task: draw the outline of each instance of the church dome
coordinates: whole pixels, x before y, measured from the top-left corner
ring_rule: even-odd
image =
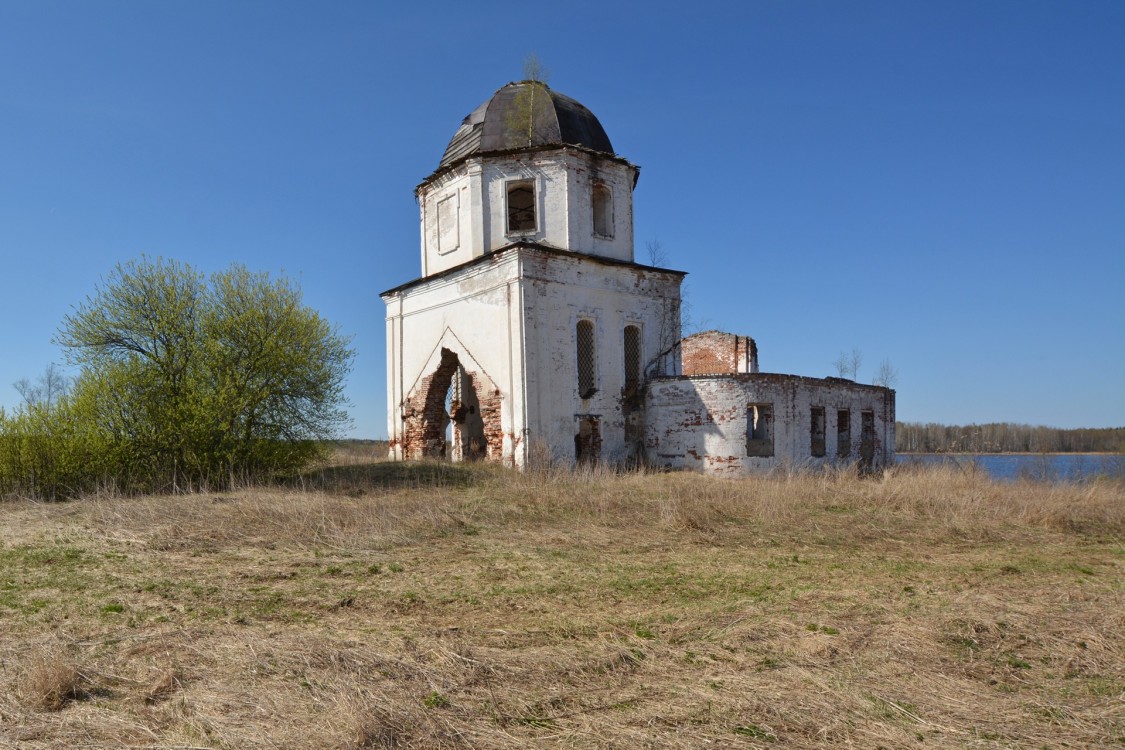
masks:
[[[615,152],[600,122],[590,110],[576,100],[554,91],[541,82],[523,81],[506,84],[465,118],[447,146],[438,169],[442,169],[475,154],[557,145],[572,145],[611,155]]]

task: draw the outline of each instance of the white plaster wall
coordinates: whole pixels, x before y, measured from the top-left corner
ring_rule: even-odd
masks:
[[[607,265],[581,256],[561,256],[528,250],[523,253],[525,328],[527,362],[528,439],[560,458],[573,459],[578,414],[599,416],[602,442],[600,457],[608,461],[624,460],[634,448],[626,443],[622,396],[624,385],[624,326],[640,325],[642,342],[642,367],[663,351],[670,349],[679,336],[680,275],[628,266]],[[579,319],[594,321],[596,348],[596,393],[588,399],[579,398],[576,329]]]
[[[435,355],[443,346],[455,352],[467,370],[475,369],[473,363],[502,392],[501,421],[505,436],[505,456],[510,455],[511,434],[522,434],[522,389],[514,386],[523,380],[520,299],[517,284],[518,258],[513,254],[506,254],[494,263],[482,264],[396,292],[384,293],[383,298],[387,305],[388,347],[388,433],[393,445],[398,445],[403,435],[402,403],[413,395],[424,377],[431,374]]]
[[[520,240],[545,243],[560,248],[568,248],[567,216],[568,206],[567,180],[562,162],[555,153],[541,154],[535,152],[505,157],[489,158],[482,168],[483,211],[487,219],[485,223],[485,245],[490,252]],[[507,187],[510,182],[528,180],[535,186],[536,230],[507,234]]]
[[[861,413],[866,410],[874,411],[876,436],[879,447],[875,459],[877,465],[894,462],[894,392],[888,389],[837,380],[807,378],[793,375],[758,374],[752,375],[683,377],[660,379],[650,383],[646,397],[646,449],[649,460],[656,465],[692,469],[715,474],[745,474],[781,467],[817,466],[837,462],[837,412],[843,408],[851,411],[851,450],[846,462],[855,462],[860,458]],[[747,407],[760,402],[773,404],[774,457],[747,457]],[[825,457],[813,458],[811,450],[811,407],[824,407],[826,416]]]
[[[422,277],[433,275],[520,240],[540,242],[554,247],[626,261],[633,261],[633,185],[637,169],[620,160],[566,148],[557,150],[471,159],[418,188],[421,231]],[[535,231],[507,233],[507,184],[519,180],[531,181],[535,187],[537,227]],[[594,234],[593,211],[593,186],[600,181],[612,193],[612,237]],[[456,206],[456,227],[453,241],[448,227],[451,212],[441,207]]]
[[[401,403],[412,395],[434,360],[434,352],[451,337],[473,357],[503,394],[504,454],[522,465],[532,441],[561,457],[573,458],[578,414],[599,416],[603,459],[623,459],[634,447],[626,445],[622,395],[624,384],[624,327],[637,324],[642,332],[642,368],[664,351],[661,374],[677,364],[674,344],[679,337],[680,274],[596,261],[591,256],[633,262],[633,187],[638,169],[622,160],[565,148],[471,159],[419,187],[423,279],[447,271],[452,273],[383,296],[387,304],[389,434],[394,445],[402,439]],[[597,393],[585,400],[578,397],[575,328],[581,317],[594,321],[597,346]],[[507,234],[507,187],[515,179],[534,183],[537,224],[535,231]],[[612,193],[612,237],[594,234],[593,187],[603,183]],[[492,263],[458,267],[520,241],[539,243],[575,253],[568,255],[521,247],[497,254]],[[451,215],[457,215],[455,231],[447,229]]]
[[[568,233],[570,241],[568,250],[626,261],[634,261],[633,208],[633,187],[637,171],[632,165],[575,150],[565,156],[568,179],[568,191],[571,196]],[[600,182],[610,189],[612,196],[612,237],[605,237],[595,234],[593,216],[593,187]]]
[[[393,445],[401,443],[403,427],[401,405],[435,366],[435,352],[443,346],[455,350],[468,370],[467,353],[502,392],[501,418],[504,435],[503,455],[524,466],[529,448],[545,449],[560,458],[573,459],[577,414],[597,414],[601,419],[602,459],[622,460],[633,448],[626,444],[621,398],[624,385],[623,327],[639,324],[642,334],[642,367],[678,340],[680,274],[637,267],[608,264],[586,257],[517,246],[470,267],[382,296],[387,305],[388,432]],[[578,397],[575,328],[579,317],[595,322],[597,353],[597,393],[585,400]]]
[[[420,209],[422,276],[432,275],[467,262],[483,254],[483,226],[481,208],[481,172],[479,162],[466,162],[454,170],[439,177],[420,191],[418,196]],[[443,205],[455,208],[455,212],[441,209]]]

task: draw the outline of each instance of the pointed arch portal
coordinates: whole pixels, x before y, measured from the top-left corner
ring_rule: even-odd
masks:
[[[403,448],[406,458],[433,458],[457,461],[486,459],[499,460],[502,452],[502,430],[500,422],[500,393],[477,372],[467,371],[456,353],[443,346],[436,369],[421,380],[415,392],[408,398],[404,414]]]

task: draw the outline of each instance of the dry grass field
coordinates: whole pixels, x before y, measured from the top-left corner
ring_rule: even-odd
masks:
[[[0,502],[0,748],[818,748],[1125,748],[1125,487],[1115,481],[1076,486],[994,483],[974,472],[902,470],[876,481],[834,476],[715,480],[693,475],[574,473],[546,470],[521,475],[493,466],[373,463],[357,456],[286,486],[174,497],[94,498],[62,504]]]

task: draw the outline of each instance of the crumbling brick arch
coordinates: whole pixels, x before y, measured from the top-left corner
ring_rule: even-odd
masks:
[[[498,389],[481,373],[465,369],[456,352],[442,346],[437,367],[419,381],[417,388],[409,395],[404,405],[403,456],[408,459],[432,458],[458,460],[486,459],[498,460],[502,457],[501,397]],[[455,398],[447,405],[447,396],[457,376],[462,378],[459,398]],[[446,428],[452,420],[455,428],[453,442],[446,440]]]

